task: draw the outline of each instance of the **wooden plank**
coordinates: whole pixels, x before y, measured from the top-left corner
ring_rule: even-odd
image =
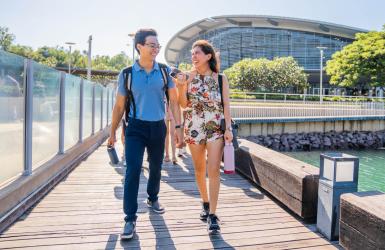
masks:
[[[190,158],[184,159],[179,166],[163,166],[160,199],[166,210],[166,214],[159,215],[149,211],[145,204],[148,170],[148,164],[145,160],[139,188],[137,234],[133,240],[128,242],[120,241],[120,233],[124,224],[122,208],[123,189],[122,184],[125,169],[121,167],[115,168],[107,164],[108,158],[103,145],[75,170],[50,193],[16,223],[0,236],[0,249],[131,249],[199,249],[222,248],[257,249],[293,249],[302,248],[337,249],[334,245],[315,232],[315,226],[305,225],[272,200],[260,190],[238,175],[222,175],[220,195],[217,212],[220,217],[222,225],[222,235],[209,236],[206,230],[206,223],[199,220],[200,206],[200,198],[195,182],[193,169]]]

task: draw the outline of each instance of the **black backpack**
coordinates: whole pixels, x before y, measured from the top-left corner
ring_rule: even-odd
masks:
[[[130,66],[122,70],[124,81],[124,85],[127,92],[127,100],[125,104],[125,121],[128,122],[128,121],[131,105],[132,102],[133,110],[133,118],[136,118],[136,107],[132,90],[132,66]],[[165,94],[167,101],[168,104],[169,102],[168,87],[167,66],[167,65],[160,63],[158,63],[162,76],[164,84],[163,89],[165,92]]]

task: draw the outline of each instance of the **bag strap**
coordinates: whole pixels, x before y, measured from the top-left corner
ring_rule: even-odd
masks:
[[[221,103],[224,110],[223,95],[223,76],[222,74],[218,74],[218,82],[220,91],[221,99]],[[231,119],[231,124],[232,126],[236,124],[235,123],[233,119]]]
[[[168,84],[167,69],[167,65],[166,65],[162,63],[158,63],[159,67],[160,67],[160,71],[161,71],[164,84],[163,89],[164,90],[167,102],[168,105],[169,103],[169,99],[168,88]]]
[[[124,84],[125,88],[127,92],[127,98],[125,106],[125,120],[127,124],[129,116],[129,115],[131,107],[131,103],[133,107],[133,115],[135,119],[136,117],[136,107],[133,94],[132,91],[132,66],[129,66],[123,70]]]
[[[221,98],[221,103],[223,108],[224,108],[223,97],[223,78],[222,74],[218,74],[218,81],[219,87]]]

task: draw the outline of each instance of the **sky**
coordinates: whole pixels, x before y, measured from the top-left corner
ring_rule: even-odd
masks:
[[[35,49],[44,46],[61,46],[68,48],[65,42],[76,42],[74,49],[81,51],[88,49],[87,41],[89,34],[93,36],[92,55],[115,55],[123,51],[132,56],[132,39],[127,35],[141,28],[154,28],[158,33],[158,40],[163,47],[157,59],[164,63],[164,48],[173,35],[190,24],[205,18],[214,16],[246,14],[253,15],[268,15],[308,19],[334,23],[369,30],[381,30],[385,22],[385,1],[381,0],[245,0],[197,0],[193,1],[173,0],[139,0],[135,1],[127,0],[110,0],[106,1],[98,0],[61,0],[0,0],[0,26],[7,27],[16,36],[15,43],[30,46]]]

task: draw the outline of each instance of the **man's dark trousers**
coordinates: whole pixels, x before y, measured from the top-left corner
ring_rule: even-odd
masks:
[[[126,172],[124,186],[124,193],[123,208],[126,216],[124,221],[135,221],[137,217],[136,214],[138,206],[138,201],[137,201],[140,177],[142,166],[145,147],[147,151],[149,163],[149,177],[147,185],[147,191],[149,200],[153,202],[157,200],[160,187],[161,171],[164,153],[166,131],[167,131],[164,120],[156,121],[146,121],[130,118],[125,133],[125,140]]]

